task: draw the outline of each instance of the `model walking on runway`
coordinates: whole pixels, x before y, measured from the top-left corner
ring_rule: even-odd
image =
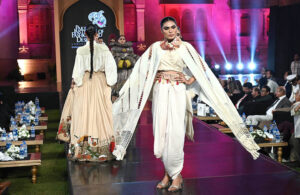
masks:
[[[165,175],[156,188],[168,188],[169,191],[176,191],[182,188],[182,180],[181,173],[184,162],[184,151],[183,151],[185,135],[189,138],[193,139],[192,111],[191,100],[194,95],[198,94],[202,100],[213,108],[221,119],[228,125],[242,145],[250,152],[255,159],[259,156],[258,152],[259,148],[250,135],[248,131],[234,106],[216,78],[205,62],[196,51],[189,43],[182,41],[177,37],[178,27],[175,19],[171,17],[166,17],[162,19],[160,27],[165,40],[152,44],[136,63],[131,75],[120,91],[120,96],[113,106],[114,129],[117,135],[117,144],[113,153],[120,161],[124,157],[126,150],[134,131],[141,113],[151,91],[153,91],[152,111],[153,115],[154,149],[154,155],[162,160],[165,170]]]
[[[88,25],[86,29],[87,44],[77,49],[75,63],[72,76],[72,84],[64,106],[61,118],[60,127],[58,133],[58,138],[63,137],[67,137],[66,141],[70,141],[68,157],[73,160],[86,161],[102,161],[111,160],[113,157],[110,150],[110,146],[111,142],[114,138],[111,95],[111,87],[117,82],[117,70],[114,58],[106,45],[97,43],[94,39],[97,37],[96,28],[92,25]]]

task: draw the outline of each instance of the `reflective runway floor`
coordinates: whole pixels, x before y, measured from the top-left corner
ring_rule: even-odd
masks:
[[[184,180],[183,191],[175,193],[168,193],[167,190],[157,190],[156,186],[164,174],[164,170],[162,162],[153,155],[152,115],[150,111],[144,111],[140,120],[136,133],[128,150],[126,157],[123,161],[115,161],[101,164],[97,163],[80,163],[68,162],[68,169],[70,181],[70,193],[87,195],[90,194],[122,194],[126,195],[155,194],[181,194],[214,195],[248,195],[300,195],[300,174],[282,165],[263,155],[257,160],[253,160],[250,154],[242,148],[240,144],[228,136],[209,126],[204,122],[194,119],[195,138],[195,142],[186,141],[184,149],[185,155],[184,167],[182,173]]]

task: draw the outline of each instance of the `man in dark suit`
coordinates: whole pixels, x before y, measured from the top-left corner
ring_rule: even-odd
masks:
[[[256,96],[253,100],[247,103],[246,104],[244,107],[244,111],[247,116],[250,115],[263,115],[265,114],[267,109],[274,101],[273,97],[270,93],[270,88],[267,86],[263,86],[261,90],[260,91],[260,96]],[[259,88],[257,88],[252,89],[255,90]],[[252,91],[252,97],[253,95],[254,91],[253,93]]]
[[[235,105],[239,113],[242,114],[244,111],[244,106],[246,103],[247,102],[251,101],[253,98],[251,94],[252,90],[252,88],[253,88],[251,83],[250,82],[246,82],[245,84],[244,82],[243,89],[244,95],[237,101],[236,105]]]
[[[285,94],[285,88],[282,86],[281,86],[276,89],[276,97],[278,98],[267,110],[265,114],[266,115],[251,115],[247,117],[246,124],[249,125],[258,125],[259,122],[266,121],[272,121],[273,119],[273,112],[277,109],[289,107],[291,106],[291,103]]]

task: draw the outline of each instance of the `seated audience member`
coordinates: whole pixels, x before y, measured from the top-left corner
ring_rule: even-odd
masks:
[[[228,88],[227,85],[227,80],[223,80],[220,78],[219,77],[219,81],[224,90],[226,90]]]
[[[259,88],[258,87],[254,87],[252,90],[251,96],[252,94],[252,98],[251,102],[255,102],[257,100],[261,97]]]
[[[239,99],[235,105],[239,113],[242,114],[243,112],[244,106],[246,103],[247,102],[251,101],[253,99],[251,94],[252,90],[252,88],[253,88],[251,83],[250,82],[246,82],[245,84],[244,82],[243,89],[244,95]]]
[[[247,103],[244,107],[244,111],[247,116],[250,115],[261,115],[265,114],[267,109],[274,101],[273,97],[274,96],[270,95],[270,89],[268,86],[264,86],[260,91],[260,96],[256,98],[255,98],[250,102]]]
[[[287,78],[287,79],[291,84],[292,85],[291,94],[289,98],[289,99],[292,103],[295,102],[295,95],[298,91],[299,90],[299,86],[298,82],[300,79],[298,78],[300,77],[294,74],[293,75],[289,75]]]
[[[229,96],[234,105],[235,105],[240,98],[244,95],[242,86],[240,81],[239,80],[235,80],[234,77],[229,77],[227,83],[228,93],[227,93]]]
[[[282,87],[278,87],[276,91],[276,97],[278,98],[267,110],[265,114],[266,115],[251,115],[247,117],[246,124],[249,125],[258,125],[259,122],[266,121],[272,121],[273,119],[273,112],[280,108],[290,107],[291,105],[291,103],[285,95],[285,88],[281,86]]]
[[[277,82],[275,81],[275,77],[273,77],[273,74],[271,70],[267,70],[266,73],[266,78],[268,79],[267,84],[267,86],[269,86],[271,90],[271,93],[275,93],[276,90],[278,86]]]
[[[259,99],[256,100],[256,102],[260,102],[269,103],[268,107],[269,106],[275,101],[272,100],[274,100],[271,94],[270,89],[268,86],[263,86],[260,92],[261,95]]]
[[[229,77],[227,83],[227,87],[230,93],[234,94],[238,94],[242,92],[242,90],[241,92],[237,82],[236,81],[234,77]]]

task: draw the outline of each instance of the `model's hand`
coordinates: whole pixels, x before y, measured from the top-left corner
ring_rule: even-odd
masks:
[[[184,74],[183,73],[179,73],[179,75],[176,79],[177,81],[181,83],[185,83],[186,85],[190,85],[196,80],[194,79],[196,78],[192,77],[188,80],[186,79]]]
[[[178,73],[178,76],[174,79],[180,83],[184,83],[187,84],[187,81],[183,73]]]

